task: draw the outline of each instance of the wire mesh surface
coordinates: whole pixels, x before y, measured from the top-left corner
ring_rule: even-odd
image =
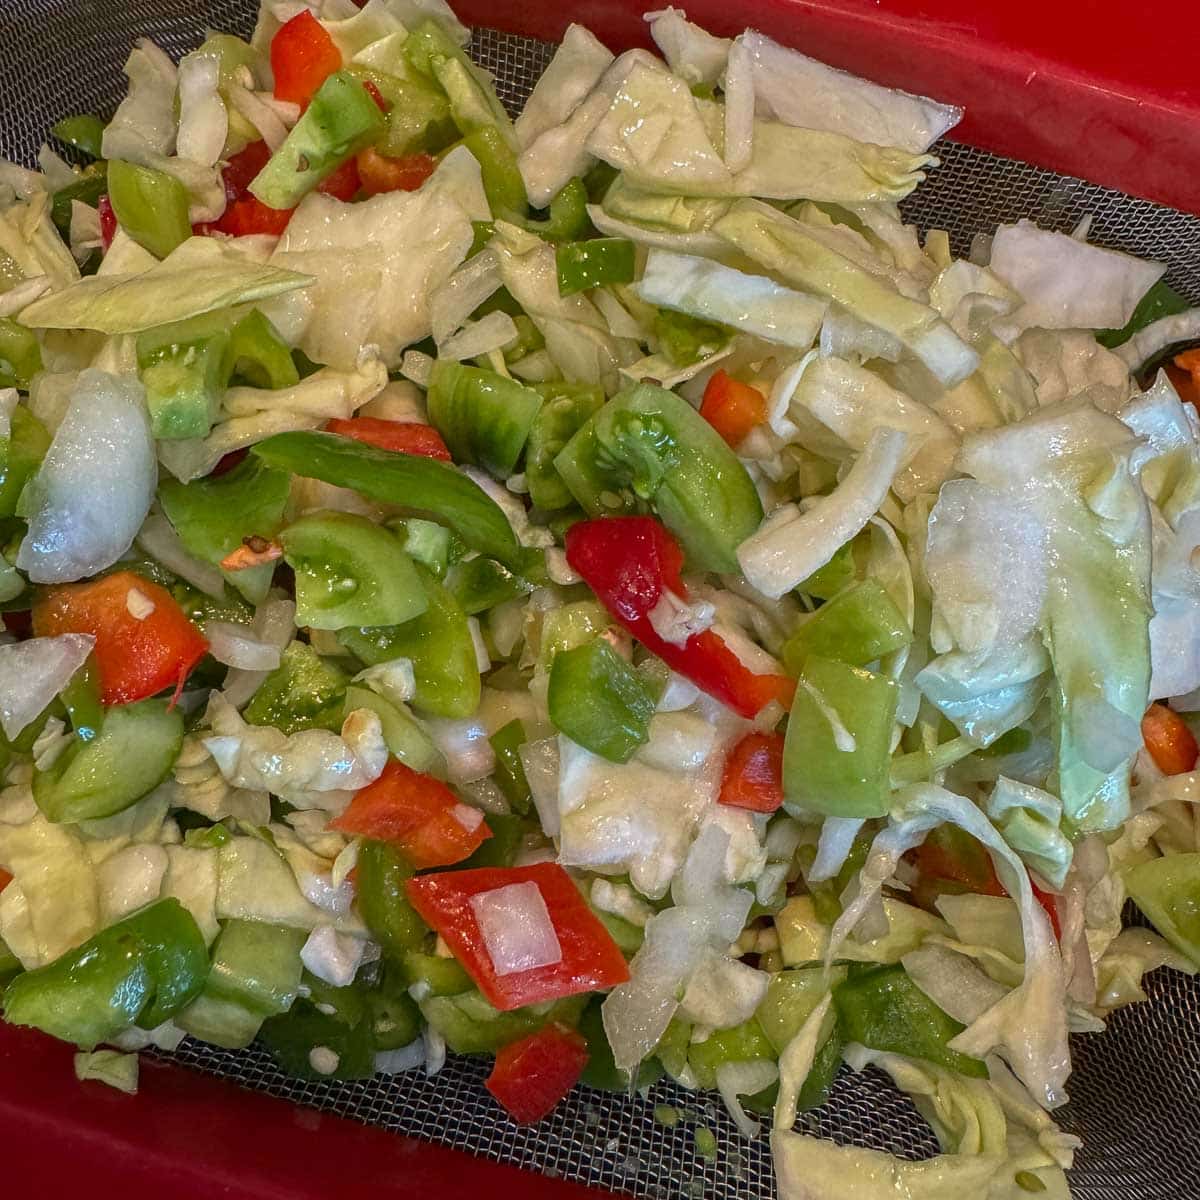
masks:
[[[520,1166],[645,1198],[710,1197],[716,1200],[768,1200],[774,1189],[766,1139],[741,1139],[715,1096],[685,1092],[663,1081],[646,1097],[627,1097],[578,1088],[548,1121],[528,1130],[512,1125],[482,1089],[487,1063],[453,1058],[433,1080],[418,1072],[351,1083],[304,1083],[287,1078],[262,1051],[225,1052],[188,1041],[173,1057],[184,1064],[281,1097]],[[1200,983],[1162,971],[1146,983],[1152,1001],[1117,1012],[1105,1034],[1075,1038],[1071,1104],[1057,1116],[1086,1142],[1071,1180],[1078,1200],[1193,1200],[1200,1195]],[[110,113],[125,90],[120,68],[135,36],[149,36],[176,57],[198,43],[205,27],[248,33],[254,20],[252,0],[0,0],[0,155],[31,164],[49,124],[72,111]],[[1023,216],[1064,232],[1090,213],[1092,241],[1171,263],[1170,283],[1200,304],[1200,219],[1077,180],[949,142],[938,147],[944,164],[905,206],[907,217],[922,226],[948,229],[956,253],[966,254],[974,234]],[[874,1071],[857,1077],[844,1068],[828,1105],[803,1119],[811,1133],[916,1158],[936,1152],[936,1142],[907,1099]],[[480,30],[473,36],[472,53],[495,75],[500,96],[509,106],[519,106],[553,52],[546,43]],[[717,1134],[718,1155],[708,1159],[696,1149],[695,1132],[702,1125]],[[683,1110],[684,1120],[670,1129],[654,1119],[659,1103]]]

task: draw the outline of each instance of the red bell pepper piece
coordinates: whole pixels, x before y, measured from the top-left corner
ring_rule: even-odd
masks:
[[[13,878],[12,874],[0,867],[0,893],[11,883]]]
[[[432,156],[422,153],[414,154],[399,158],[392,158],[382,155],[371,146],[359,152],[357,159],[357,165],[363,189],[368,195],[397,191],[416,191],[436,169],[437,162]]]
[[[310,11],[304,10],[281,27],[270,42],[270,57],[274,80],[274,94],[277,99],[305,106],[328,77],[342,67],[342,57],[333,39]]]
[[[1148,708],[1142,720],[1141,729],[1145,745],[1155,763],[1164,774],[1171,775],[1186,773],[1194,770],[1200,753],[1196,738],[1181,717],[1164,704],[1155,703]]]
[[[604,926],[590,910],[569,875],[555,863],[545,862],[523,867],[471,869],[416,876],[406,882],[408,898],[423,920],[439,934],[491,1004],[503,1011],[599,989],[605,989],[629,980],[627,962]],[[470,901],[473,896],[513,884],[535,882],[544,901],[562,951],[562,961],[505,975],[497,975]]]
[[[667,642],[655,632],[649,616],[666,589],[686,599],[686,591],[679,574],[683,561],[682,550],[663,526],[652,517],[607,517],[575,523],[566,531],[565,544],[568,563],[581,575],[604,605],[629,632],[671,668],[746,718],[753,717],[773,700],[790,705],[796,682],[785,675],[759,675],[746,668],[718,635],[709,630],[693,635],[682,646]]]
[[[1192,349],[1175,356],[1173,360],[1166,365],[1166,371],[1181,400],[1200,409],[1200,349]]]
[[[105,705],[129,703],[150,697],[169,687],[178,687],[208,650],[208,644],[168,590],[132,572],[122,571],[90,582],[49,588],[38,600],[33,609],[33,631],[38,636],[54,636],[65,633],[86,633],[96,637],[94,651],[102,700]],[[153,603],[153,609],[141,617],[135,615],[146,602]],[[141,599],[131,598],[131,592],[140,593]]]
[[[700,413],[731,447],[737,447],[754,427],[765,421],[767,414],[767,400],[756,388],[732,378],[719,368],[710,378],[705,388],[700,409]]]
[[[741,739],[733,749],[726,761],[719,798],[719,803],[756,812],[769,813],[777,811],[783,804],[782,770],[784,739],[782,735],[774,733],[752,733]]]
[[[440,434],[433,426],[417,422],[404,422],[368,417],[357,417],[348,419],[330,419],[325,426],[326,431],[356,440],[385,450],[437,459],[451,462],[451,455]]]
[[[390,110],[391,106],[373,82],[369,79],[363,81],[363,86],[382,113],[387,114]]]
[[[322,194],[329,195],[344,202],[352,201],[360,191],[361,183],[355,159],[351,157],[344,162],[318,185],[316,190]]]
[[[526,1037],[501,1048],[485,1085],[517,1124],[533,1124],[547,1116],[578,1082],[588,1061],[587,1042],[577,1031],[553,1024]]]
[[[459,818],[460,801],[447,785],[429,775],[417,772],[395,759],[389,761],[379,778],[356,793],[345,812],[329,824],[330,828],[349,834],[392,843],[419,869],[453,865],[469,857],[492,834],[485,821],[469,829]]]
[[[116,234],[118,223],[109,197],[106,192],[99,197],[97,205],[101,237],[102,248],[105,253],[111,246]]]

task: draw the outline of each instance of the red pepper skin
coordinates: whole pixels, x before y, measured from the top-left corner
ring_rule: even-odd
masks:
[[[568,563],[585,580],[603,604],[630,633],[671,668],[744,717],[752,718],[773,700],[790,706],[796,683],[785,675],[759,675],[746,668],[718,635],[709,630],[693,635],[682,646],[667,642],[654,631],[649,615],[666,589],[686,599],[686,590],[679,575],[683,562],[682,550],[662,525],[651,516],[607,517],[579,522],[567,529],[565,544]]]
[[[571,878],[559,864],[546,862],[523,867],[470,869],[415,876],[406,882],[407,898],[425,922],[438,932],[489,1002],[502,1011],[614,986],[630,979],[624,956],[602,924],[588,907]],[[497,975],[470,902],[472,896],[512,884],[534,882],[542,894],[562,950],[561,962],[506,975]]]
[[[12,880],[13,878],[12,874],[0,867],[0,893],[4,890]]]
[[[331,822],[329,827],[338,831],[394,844],[418,870],[452,865],[468,858],[492,833],[485,822],[470,831],[457,820],[454,811],[459,806],[459,800],[447,785],[429,775],[414,770],[392,758],[379,778],[356,793],[344,813]]]
[[[45,590],[33,609],[33,629],[36,636],[53,636],[67,632],[92,634],[96,640],[94,650],[102,700],[105,705],[129,703],[148,698],[169,687],[178,687],[208,650],[208,643],[187,617],[170,592],[132,572],[124,571],[85,583],[64,585]],[[140,620],[129,611],[128,596],[132,588],[154,604],[153,610]]]
[[[753,733],[742,738],[732,750],[725,765],[719,799],[722,804],[762,813],[774,813],[783,804],[782,770],[784,739],[782,735],[774,733]]]
[[[353,201],[362,186],[355,160],[352,156],[342,163],[337,169],[318,185],[316,190],[322,194],[329,195],[344,202]]]
[[[493,1070],[484,1084],[517,1124],[534,1124],[549,1114],[577,1083],[588,1061],[587,1042],[578,1032],[558,1025],[552,1025],[504,1047],[497,1053]]]
[[[432,156],[422,153],[413,154],[400,158],[392,158],[382,155],[371,146],[359,152],[357,159],[357,165],[363,188],[367,195],[373,195],[396,191],[414,191],[420,188],[436,168],[437,162]]]
[[[391,106],[373,82],[369,79],[363,81],[363,86],[374,101],[379,109],[386,115],[390,110]]]
[[[270,57],[275,82],[274,93],[277,99],[306,106],[326,78],[341,68],[342,58],[331,36],[310,12],[306,9],[284,24],[277,32],[271,42]]]
[[[700,409],[701,416],[705,418],[729,445],[736,448],[755,427],[765,421],[767,414],[767,399],[755,388],[732,378],[719,368],[706,385]]]
[[[1141,722],[1141,729],[1145,746],[1158,768],[1167,776],[1194,771],[1200,752],[1196,739],[1183,719],[1164,704],[1154,702],[1147,710]]]
[[[117,220],[108,194],[102,194],[98,200],[98,209],[102,248],[105,253],[111,246],[117,230]]]
[[[346,419],[330,419],[325,426],[325,430],[386,450],[432,458],[451,462],[451,455],[438,431],[432,426],[417,422],[404,422],[365,417]]]

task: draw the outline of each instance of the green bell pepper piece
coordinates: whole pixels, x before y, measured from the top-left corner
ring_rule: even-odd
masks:
[[[542,671],[550,672],[555,657],[558,653],[583,645],[613,626],[613,618],[604,607],[594,600],[580,600],[551,610],[544,614],[539,642],[537,668]]]
[[[415,678],[414,708],[434,716],[460,718],[472,715],[478,706],[481,693],[480,677],[474,642],[466,614],[451,593],[424,568],[416,566],[427,600],[427,609],[420,616],[401,625],[341,629],[337,636],[342,645],[370,666],[402,656],[413,662]]]
[[[696,570],[738,573],[736,548],[759,527],[763,510],[754,484],[740,461],[716,431],[683,399],[657,385],[642,383],[618,393],[576,433],[553,462],[569,490],[592,517],[643,511],[648,503],[680,542]]]
[[[290,350],[270,321],[255,308],[234,325],[230,333],[228,360],[230,374],[244,378],[251,386],[274,390],[290,387],[299,382],[299,373]]]
[[[113,211],[120,225],[133,240],[160,259],[164,258],[192,235],[189,213],[188,191],[178,179],[161,171],[118,160],[108,163],[107,188]]]
[[[490,370],[471,367],[453,361],[439,360],[434,366],[427,397],[430,421],[442,435],[455,461],[479,465],[500,478],[505,478],[515,470],[542,400],[536,391]]]
[[[427,733],[408,711],[364,687],[351,686],[346,689],[343,711],[345,715],[357,709],[367,709],[379,715],[383,736],[389,753],[414,770],[444,777],[446,766],[443,756]]]
[[[520,719],[513,719],[488,738],[495,754],[496,764],[493,777],[513,810],[521,814],[528,814],[531,803],[531,793],[519,751],[528,740],[524,726]]]
[[[968,1077],[987,1078],[987,1068],[983,1062],[950,1049],[948,1043],[966,1028],[939,1008],[914,984],[901,964],[866,967],[852,966],[846,980],[835,988],[833,994],[842,1035],[846,1041],[857,1042],[870,1048],[924,1059]]]
[[[853,549],[853,539],[840,546],[829,561],[796,587],[797,592],[823,600],[831,600],[854,581],[857,573]]]
[[[588,1086],[612,1092],[628,1092],[630,1087],[630,1074],[616,1066],[612,1049],[604,1030],[601,1009],[603,996],[591,996],[579,1020],[579,1031],[587,1041],[588,1060],[580,1081]],[[635,1087],[640,1090],[651,1086],[663,1074],[663,1067],[655,1057],[649,1057],[640,1064]]]
[[[153,435],[158,439],[201,438],[207,436],[217,416],[228,378],[227,362],[231,340],[225,316],[203,317],[149,330],[138,336],[136,352],[140,378],[145,388]]]
[[[546,220],[525,218],[512,222],[551,243],[576,241],[591,228],[587,212],[588,196],[584,182],[576,177],[563,187],[550,201]]]
[[[845,981],[848,968],[834,965],[827,976],[824,967],[813,967],[780,971],[772,975],[765,995],[755,1015],[764,1032],[776,1051],[780,1054],[794,1038],[828,991]]]
[[[716,1088],[716,1070],[726,1063],[751,1061],[759,1059],[777,1060],[777,1053],[755,1017],[733,1028],[713,1031],[705,1041],[690,1043],[686,1056],[695,1076],[697,1086],[703,1089]]]
[[[66,117],[53,125],[50,132],[61,141],[96,160],[102,157],[102,140],[106,125],[100,118],[91,114]]]
[[[821,1045],[814,1058],[813,1063],[797,1098],[797,1112],[806,1112],[819,1107],[827,1102],[842,1062],[845,1043],[836,1024],[834,1030]]]
[[[11,318],[0,316],[0,388],[14,387],[27,392],[34,376],[43,369],[40,347],[35,334]]]
[[[364,997],[371,1028],[371,1037],[375,1050],[382,1051],[398,1049],[411,1044],[421,1033],[422,1023],[419,1009],[407,991],[402,972],[391,963],[383,965],[379,984],[367,992]]]
[[[536,384],[534,389],[542,395],[544,402],[532,421],[526,448],[525,471],[530,497],[535,507],[547,511],[568,508],[573,502],[572,494],[555,467],[555,458],[575,434],[604,404],[604,391],[597,386],[563,383]]]
[[[532,584],[494,560],[480,556],[469,560],[459,562],[449,569],[444,583],[468,615],[475,615],[484,612],[498,604],[529,594],[534,589]]]
[[[816,655],[861,667],[912,642],[912,633],[906,621],[884,587],[877,580],[869,579],[854,585],[823,605],[814,615],[805,621],[783,647],[783,661],[789,672],[798,675],[809,655]]]
[[[413,560],[424,565],[440,580],[444,579],[453,559],[455,536],[447,527],[421,518],[409,518],[402,523],[403,533],[402,542],[404,550]],[[402,530],[397,526],[398,536]]]
[[[652,1053],[670,1077],[679,1081],[688,1066],[688,1053],[692,1030],[691,1024],[676,1016],[672,1018]]]
[[[1152,922],[1160,934],[1178,950],[1200,968],[1200,853],[1187,853],[1154,859],[1131,868],[1124,873],[1124,881],[1130,896]]]
[[[340,69],[328,77],[313,96],[308,106],[281,144],[249,186],[250,193],[273,209],[288,209],[294,207],[347,159],[378,139],[384,128],[384,120],[373,98],[352,74]]]
[[[429,996],[418,1004],[429,1026],[443,1035],[451,1052],[462,1054],[493,1053],[501,1047],[534,1032],[552,1022],[575,1027],[588,999],[586,994],[557,1001],[547,1008],[541,1005],[501,1012],[492,1007],[484,997],[475,990],[456,996]]]
[[[24,405],[18,405],[12,412],[9,438],[0,439],[0,519],[15,516],[18,500],[25,485],[36,472],[50,445],[51,438],[44,426]]]
[[[33,794],[37,805],[50,821],[61,823],[104,817],[124,810],[152,790],[167,777],[179,753],[183,736],[183,720],[179,712],[168,710],[167,701],[151,699],[119,706],[108,711],[98,736],[90,740],[75,739],[49,769],[33,774]]]
[[[401,965],[403,976],[409,985],[423,985],[428,988],[427,995],[440,996],[455,996],[471,990],[473,986],[470,976],[456,959],[425,953],[419,950],[405,952]]]
[[[463,142],[480,164],[483,185],[491,211],[498,216],[516,215],[523,218],[529,209],[525,186],[514,151],[497,126],[488,124],[474,129],[464,135]]]
[[[22,972],[23,967],[20,961],[8,946],[4,939],[0,937],[0,986],[7,984],[11,979]]]
[[[51,204],[51,219],[65,238],[69,236],[72,202],[76,200],[94,207],[98,204],[100,197],[109,192],[108,171],[108,162],[101,161],[88,164],[71,182],[53,192]]]
[[[654,332],[660,344],[661,351],[677,368],[690,366],[722,349],[729,341],[730,333],[727,328],[681,313],[661,308],[655,317]]]
[[[624,238],[609,237],[577,242],[560,243],[556,249],[556,261],[558,288],[560,296],[567,296],[599,286],[629,283],[635,279],[635,244]]]
[[[164,512],[189,552],[215,566],[251,537],[274,538],[282,526],[291,487],[288,473],[270,468],[257,458],[249,457],[221,476],[202,478],[186,484],[170,478],[161,480],[158,496]],[[251,604],[260,604],[268,592],[275,568],[270,563],[237,571],[224,572],[225,577]]]
[[[193,917],[173,897],[157,901],[103,931],[46,966],[18,975],[4,992],[5,1019],[14,1024],[30,1026],[88,1049],[136,1023],[150,1029],[181,1011],[203,988],[209,967],[205,943]]]
[[[318,1080],[326,1079],[347,1080],[370,1078],[375,1072],[371,1019],[364,1012],[356,1023],[348,1024],[337,1015],[326,1013],[307,1000],[298,1000],[287,1013],[264,1020],[256,1038],[268,1051],[286,1074],[299,1079]],[[332,1052],[333,1070],[318,1070],[320,1050]]]
[[[626,762],[648,739],[649,722],[654,713],[655,704],[634,669],[617,654],[605,638],[597,638],[581,646],[557,652],[552,662],[548,690],[549,717],[556,728],[590,751],[614,762]]]
[[[438,521],[454,530],[468,546],[519,571],[527,558],[502,510],[475,483],[446,463],[425,457],[388,452],[347,438],[325,433],[295,432],[275,435],[255,445],[251,453],[269,466],[357,491],[374,500],[401,508],[406,514]]]
[[[362,516],[341,512],[321,512],[302,517],[279,533],[285,559],[295,572],[297,625],[334,631],[349,626],[376,626],[400,624],[420,615],[429,605],[413,564],[401,548],[399,541],[385,528]]]
[[[436,153],[447,147],[460,136],[451,114],[450,104],[441,90],[418,79],[399,80],[392,76],[387,89],[377,81],[378,72],[371,72],[370,77],[391,105],[383,134],[378,144],[379,152],[389,157],[401,158],[418,153]],[[356,74],[363,70],[352,65],[349,70]]]
[[[372,936],[381,946],[385,955],[401,961],[408,952],[420,949],[428,929],[408,900],[405,885],[414,872],[412,867],[400,852],[386,843],[368,840],[361,844],[357,864],[357,897],[359,911]]]
[[[89,656],[62,691],[60,697],[66,709],[73,732],[81,742],[91,742],[102,729],[105,714],[100,695],[98,673],[93,656]]]
[[[264,680],[243,712],[246,722],[256,725],[273,726],[289,735],[309,728],[324,728],[339,732],[343,719],[344,698],[349,678],[336,664],[321,656],[308,644],[294,640],[282,653],[280,666]]]
[[[1191,306],[1188,300],[1181,296],[1160,279],[1149,289],[1136,306],[1127,324],[1121,329],[1098,330],[1095,334],[1096,340],[1104,347],[1111,350],[1126,342],[1136,333],[1158,319],[1185,311]]]
[[[288,1011],[298,995],[302,973],[300,951],[307,937],[306,931],[257,921],[227,920],[213,945],[210,971],[203,990],[189,1006],[178,1014],[175,1022],[187,1032],[216,1045],[231,1049],[249,1046],[266,1018]]]
[[[892,680],[837,661],[809,655],[801,672],[787,727],[783,767],[784,805],[803,812],[852,817],[880,817],[888,812],[890,747],[899,689]]]
[[[462,869],[489,867],[512,867],[521,847],[525,834],[533,829],[531,823],[517,814],[498,814],[488,813],[487,824],[492,836],[486,839],[461,865]]]

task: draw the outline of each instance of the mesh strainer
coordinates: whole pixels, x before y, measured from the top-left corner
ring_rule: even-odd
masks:
[[[259,1050],[229,1053],[188,1041],[174,1056],[179,1062],[261,1091],[489,1158],[636,1197],[768,1200],[774,1193],[767,1141],[740,1138],[717,1098],[659,1083],[647,1098],[630,1098],[578,1088],[551,1118],[531,1130],[514,1127],[482,1091],[486,1063],[454,1058],[434,1080],[416,1073],[352,1083],[306,1083],[289,1079]],[[1162,971],[1147,982],[1152,1001],[1117,1012],[1104,1035],[1075,1038],[1071,1104],[1059,1114],[1062,1124],[1085,1139],[1071,1180],[1078,1200],[1188,1200],[1200,1196],[1200,982]],[[110,112],[125,89],[120,67],[135,35],[151,36],[175,57],[194,47],[205,27],[248,33],[253,21],[253,0],[0,0],[0,155],[31,163],[48,126],[67,112]],[[1068,230],[1090,213],[1092,241],[1172,263],[1169,282],[1200,304],[1200,219],[959,144],[938,146],[944,165],[905,207],[911,221],[948,230],[956,253],[965,254],[975,233],[1024,215],[1051,229]],[[857,1077],[844,1069],[826,1106],[804,1118],[811,1133],[914,1158],[936,1153],[937,1143],[910,1103],[874,1070]],[[471,52],[496,75],[500,97],[512,107],[521,104],[554,49],[545,42],[478,29]],[[697,1153],[694,1132],[699,1124],[716,1133],[719,1153],[711,1159]],[[675,1105],[687,1119],[672,1129],[654,1121],[655,1104]]]

